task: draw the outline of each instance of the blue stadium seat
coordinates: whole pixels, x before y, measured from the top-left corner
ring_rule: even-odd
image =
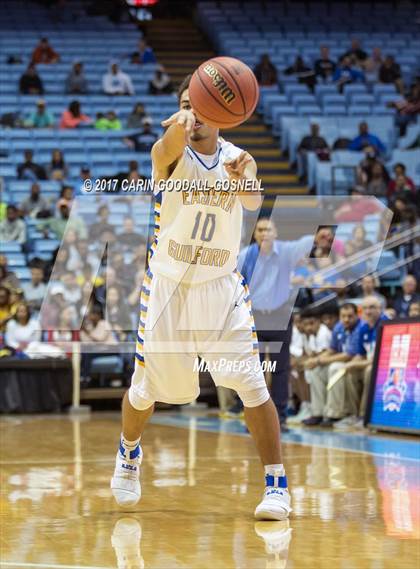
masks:
[[[361,105],[350,105],[348,108],[348,114],[351,115],[366,115],[367,119],[371,111],[371,107],[368,105],[363,105],[359,104]]]
[[[20,253],[4,253],[7,259],[7,260],[9,267],[22,267],[26,266],[26,259],[24,254]]]
[[[8,254],[11,253],[21,253],[22,248],[20,244],[15,242],[1,242],[0,245],[0,253]]]
[[[29,268],[27,267],[15,267],[13,271],[18,279],[22,282],[27,282],[31,280],[31,272]]]
[[[37,253],[50,253],[52,252],[60,245],[61,241],[57,239],[41,239],[43,240],[38,240],[34,242],[34,251]]]

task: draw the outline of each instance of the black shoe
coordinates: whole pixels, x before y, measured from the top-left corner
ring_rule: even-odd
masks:
[[[335,423],[341,419],[337,418],[333,418],[327,417],[329,418],[324,418],[321,424],[319,425],[323,428],[332,428],[334,424]]]
[[[323,421],[323,417],[321,416],[313,416],[302,421],[302,424],[309,427],[316,426],[320,425]]]

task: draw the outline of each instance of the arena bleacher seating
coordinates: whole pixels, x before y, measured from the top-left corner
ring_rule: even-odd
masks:
[[[353,138],[356,134],[359,121],[367,120],[371,131],[384,140],[387,145],[387,165],[391,166],[398,161],[406,162],[410,177],[420,186],[420,160],[415,160],[414,153],[397,152],[396,147],[403,148],[419,134],[420,122],[411,126],[410,134],[403,141],[397,139],[397,130],[394,122],[395,110],[386,105],[400,97],[394,84],[379,84],[367,73],[365,83],[344,85],[343,93],[339,93],[336,84],[318,82],[313,92],[294,75],[285,74],[284,70],[300,55],[310,67],[319,56],[321,45],[329,47],[331,59],[336,60],[348,50],[352,39],[356,37],[369,55],[373,48],[380,48],[383,55],[394,55],[400,65],[403,82],[409,86],[418,74],[420,67],[420,44],[415,3],[399,3],[397,8],[389,3],[374,2],[300,3],[276,3],[202,2],[199,6],[199,20],[222,53],[239,58],[254,68],[263,53],[267,53],[278,71],[279,85],[262,87],[259,108],[265,121],[281,139],[281,149],[288,152],[291,162],[296,161],[296,148],[302,137],[307,134],[310,121],[318,123],[323,137],[330,143],[340,136]],[[322,195],[331,191],[333,165],[317,164],[310,173],[310,182]],[[346,186],[346,175],[343,171],[338,180],[338,191]]]

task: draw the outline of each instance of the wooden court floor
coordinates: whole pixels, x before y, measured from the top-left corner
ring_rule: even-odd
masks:
[[[420,566],[419,543],[419,464],[416,460],[290,443],[284,445],[286,465],[293,497],[293,512],[289,523],[253,522],[253,511],[262,493],[262,471],[250,437],[227,432],[221,422],[221,430],[214,432],[201,431],[195,417],[183,421],[181,428],[156,423],[150,424],[142,442],[145,454],[142,476],[143,498],[132,512],[121,512],[113,501],[109,488],[119,430],[118,414],[96,414],[74,420],[64,416],[4,417],[0,419],[1,437],[0,568],[78,568],[173,569],[274,568],[303,569],[416,569]]]

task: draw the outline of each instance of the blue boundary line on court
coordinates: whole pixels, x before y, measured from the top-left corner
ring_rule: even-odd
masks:
[[[378,435],[345,433],[338,433],[331,430],[317,429],[306,430],[299,428],[283,434],[282,439],[285,444],[297,444],[305,446],[313,446],[325,448],[331,448],[343,451],[368,454],[385,458],[390,457],[400,460],[406,460],[420,462],[420,445],[418,441],[389,437],[382,434]],[[191,419],[195,418],[195,427],[200,431],[216,433],[220,432],[243,436],[249,436],[243,423],[238,420],[222,420],[216,417],[209,417],[190,414],[178,413],[174,414],[154,414],[151,422],[158,425],[189,428],[191,424]]]

